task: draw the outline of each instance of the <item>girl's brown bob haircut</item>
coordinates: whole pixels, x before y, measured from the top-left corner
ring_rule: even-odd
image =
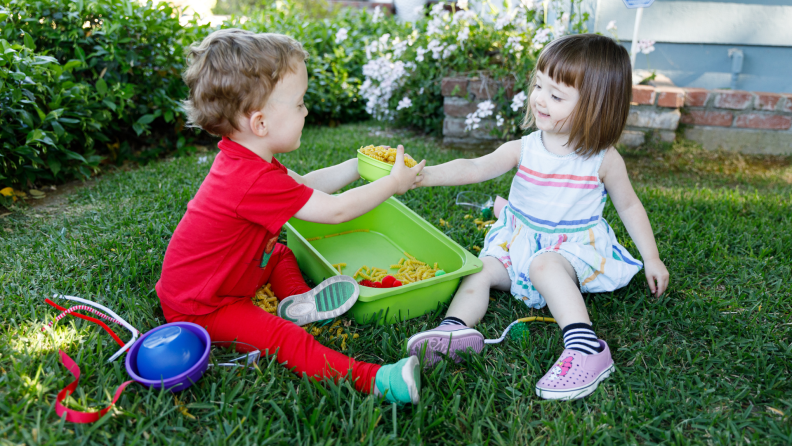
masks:
[[[295,73],[299,63],[308,58],[308,54],[299,42],[288,36],[270,33],[258,33],[237,29],[222,29],[212,33],[201,42],[188,48],[189,65],[182,76],[190,90],[188,99],[183,102],[190,123],[216,135],[227,136],[240,129],[237,120],[242,116],[247,116],[265,106],[269,96],[281,79],[289,72]]]
[[[619,139],[624,129],[629,114],[632,91],[632,72],[628,51],[611,38],[593,34],[566,35],[553,41],[544,48],[531,75],[529,97],[535,86],[537,70],[558,82],[573,87],[579,91],[579,101],[571,115],[570,137],[567,144],[575,148],[575,152],[584,157],[590,157],[614,145]],[[521,128],[526,129],[533,127],[535,120],[529,103]]]

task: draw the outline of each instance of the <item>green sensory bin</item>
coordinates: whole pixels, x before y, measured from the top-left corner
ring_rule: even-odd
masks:
[[[374,320],[381,324],[389,324],[421,316],[436,309],[438,305],[449,301],[462,277],[480,271],[483,266],[482,261],[459,245],[396,199],[390,198],[367,214],[345,223],[335,225],[312,223],[293,218],[286,224],[288,246],[294,253],[302,271],[317,284],[329,277],[340,274],[331,265],[346,263],[343,274],[351,276],[363,265],[387,269],[402,258],[407,258],[405,252],[430,265],[436,263],[446,274],[394,288],[373,288],[361,286],[360,298],[348,313],[359,323],[368,323]]]

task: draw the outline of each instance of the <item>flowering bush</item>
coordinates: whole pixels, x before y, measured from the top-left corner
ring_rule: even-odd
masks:
[[[398,125],[414,127],[435,134],[441,133],[444,116],[440,82],[443,78],[453,74],[486,76],[490,78],[514,81],[510,92],[502,88],[487,101],[480,103],[477,110],[467,117],[466,126],[469,131],[478,128],[482,119],[494,115],[496,126],[492,131],[501,137],[522,134],[519,126],[527,99],[528,78],[540,50],[551,40],[569,32],[582,32],[589,14],[573,14],[562,7],[569,2],[559,2],[556,6],[557,20],[548,24],[546,3],[533,0],[506,1],[500,9],[492,7],[490,1],[460,1],[448,8],[442,3],[435,4],[425,18],[416,23],[369,41],[366,47],[366,62],[363,69],[364,80],[359,92],[366,104],[366,111],[377,119],[393,121]],[[581,0],[573,0],[574,11],[580,11]]]

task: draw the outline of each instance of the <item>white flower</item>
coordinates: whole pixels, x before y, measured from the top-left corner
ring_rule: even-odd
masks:
[[[421,47],[420,47],[416,49],[417,56],[416,54],[416,61],[419,62],[423,62],[424,60],[424,54],[430,51],[429,49],[425,49]]]
[[[550,39],[550,28],[543,28],[536,32],[533,38],[533,44],[536,49],[541,49],[545,43],[547,43]]]
[[[466,123],[465,131],[470,131],[478,128],[480,123],[481,119],[492,115],[494,110],[495,106],[493,102],[489,100],[481,102],[477,106],[477,110],[471,113],[466,116],[465,125]]]
[[[335,43],[338,44],[342,43],[344,41],[348,38],[348,29],[344,28],[340,28],[336,34],[335,39]]]
[[[468,26],[463,26],[461,30],[459,32],[457,36],[457,40],[459,44],[463,44],[469,38],[470,34],[470,30]]]
[[[418,93],[419,95],[423,95],[424,91],[424,87],[421,87]]]
[[[468,0],[458,0],[457,2],[457,6],[461,9],[463,10],[467,10],[468,8]]]
[[[526,93],[523,91],[515,95],[512,100],[511,108],[514,112],[518,112],[520,110],[525,107],[528,98]]]
[[[197,164],[203,164],[207,162],[209,157],[207,156],[202,156],[197,159]]]
[[[457,10],[454,14],[452,20],[452,24],[460,23],[464,21],[465,22],[475,22],[477,15],[472,11],[461,10]]]
[[[511,24],[512,18],[510,14],[506,13],[505,13],[498,18],[495,24],[495,29],[497,30],[501,30],[507,26]]]
[[[432,51],[432,57],[437,60],[441,58],[444,48],[445,50],[445,45],[441,43],[438,40],[434,39],[428,43],[427,50]]]
[[[377,23],[383,15],[382,11],[380,6],[376,6],[372,15],[372,21],[373,23]]]
[[[616,31],[617,29],[616,22],[615,20],[611,20],[606,27],[606,30],[610,32]]]
[[[452,45],[449,45],[444,49],[442,54],[442,58],[445,59],[452,55],[453,53],[459,47],[455,44],[450,44]]]
[[[410,108],[412,104],[412,102],[408,97],[405,97],[398,103],[397,107],[397,111],[403,109]]]
[[[481,118],[487,117],[493,114],[493,112],[495,105],[491,100],[487,100],[482,102],[477,105],[477,112]]]
[[[444,6],[445,6],[443,2],[439,2],[432,6],[430,13],[430,16],[437,18],[442,17],[440,16],[447,12],[444,10]]]
[[[498,127],[502,127],[505,121],[502,115],[501,114],[497,114],[496,119],[496,126]]]
[[[639,51],[644,54],[649,54],[655,50],[654,46],[655,42],[656,41],[650,40],[640,40],[637,45]]]
[[[397,59],[401,57],[406,50],[408,45],[408,41],[402,41],[397,37],[392,44],[393,56]]]
[[[465,127],[465,131],[468,132],[479,127],[478,123],[479,123],[481,119],[477,117],[476,112],[474,112],[467,115],[466,118],[465,122],[466,126]]]
[[[437,23],[434,19],[427,24],[427,27],[426,34],[429,35],[439,34],[442,33],[442,28],[443,24],[441,23]]]
[[[530,10],[534,8],[535,6],[535,1],[533,0],[521,0],[520,2],[525,9]]]
[[[387,57],[381,56],[366,63],[362,68],[364,77],[364,81],[360,88],[360,95],[366,100],[366,111],[377,119],[384,120],[393,118],[393,112],[388,108],[390,99],[395,91],[402,87],[408,75],[407,64],[401,61],[392,61]]]
[[[507,39],[507,43],[505,44],[504,48],[511,48],[514,53],[518,53],[522,51],[524,47],[520,42],[520,37],[516,36],[512,36]]]

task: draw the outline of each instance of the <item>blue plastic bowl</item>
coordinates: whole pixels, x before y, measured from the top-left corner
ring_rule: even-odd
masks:
[[[147,387],[160,388],[165,387],[174,393],[186,389],[199,380],[208,367],[209,354],[211,345],[211,341],[207,331],[202,327],[196,324],[187,322],[176,322],[163,325],[152,330],[142,336],[131,348],[127,355],[125,363],[128,374],[136,381]]]

